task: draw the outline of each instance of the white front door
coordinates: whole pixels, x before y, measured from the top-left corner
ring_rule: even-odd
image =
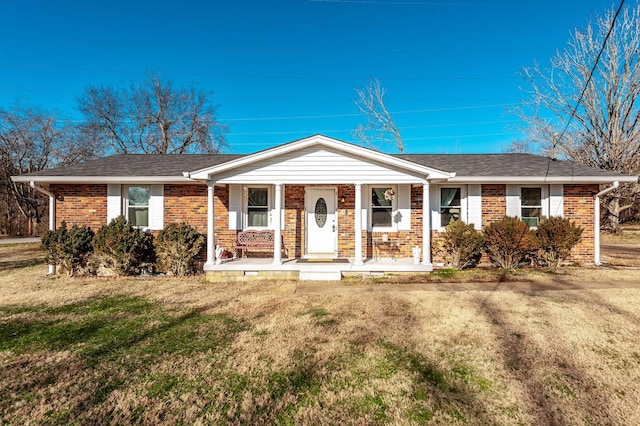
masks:
[[[306,254],[310,257],[335,257],[337,248],[336,198],[336,188],[307,188],[305,197],[306,223]]]

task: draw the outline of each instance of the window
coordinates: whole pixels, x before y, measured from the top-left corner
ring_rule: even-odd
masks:
[[[146,186],[128,186],[127,211],[127,218],[133,227],[149,227],[149,211],[150,189]]]
[[[521,188],[521,216],[523,221],[530,227],[537,227],[539,221],[542,215],[542,192],[541,188]]]
[[[395,192],[393,188],[387,187],[375,187],[371,189],[371,223],[373,227],[385,227],[389,228],[393,226],[393,208],[395,197]]]
[[[247,227],[267,227],[268,225],[269,206],[268,193],[268,188],[248,188],[247,193]]]
[[[461,201],[461,188],[440,188],[440,204],[441,226],[444,227],[454,220],[460,220],[462,208]]]

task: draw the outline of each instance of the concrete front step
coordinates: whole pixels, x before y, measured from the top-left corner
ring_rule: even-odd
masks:
[[[342,274],[340,270],[299,270],[299,280],[303,281],[307,281],[311,280],[316,281],[340,281],[342,278]]]

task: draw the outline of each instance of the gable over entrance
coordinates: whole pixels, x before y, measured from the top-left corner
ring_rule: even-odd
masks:
[[[325,137],[318,135],[247,156],[222,164],[195,171],[188,174],[191,179],[207,179],[223,184],[270,183],[277,182],[284,184],[333,184],[349,182],[388,183],[418,183],[426,180],[437,181],[444,180],[454,177],[455,173],[441,171],[434,168],[417,164],[403,159]]]

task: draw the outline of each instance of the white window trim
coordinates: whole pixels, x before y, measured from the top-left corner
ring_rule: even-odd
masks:
[[[460,219],[466,224],[468,224],[468,186],[465,184],[444,184],[440,185],[435,185],[430,189],[435,196],[435,205],[432,204],[432,223],[433,229],[439,232],[445,232],[445,227],[442,223],[442,216],[440,212],[441,208],[441,188],[460,188],[461,206]]]
[[[242,223],[243,223],[242,230],[264,230],[273,229],[272,222],[272,215],[274,199],[273,187],[270,185],[244,185],[243,188]],[[253,188],[264,189],[268,190],[267,196],[268,222],[267,226],[248,226],[248,190]]]
[[[467,185],[461,185],[447,184],[445,185],[440,185],[437,187],[437,191],[436,195],[438,204],[437,208],[438,222],[438,230],[443,233],[446,225],[442,225],[442,217],[441,212],[442,204],[442,200],[441,198],[442,194],[441,190],[444,188],[460,188],[460,220],[467,224],[468,222],[468,214]]]
[[[151,230],[151,185],[139,184],[130,184],[124,186],[123,191],[122,198],[123,208],[122,210],[123,214],[129,223],[131,223],[129,216],[129,188],[134,187],[146,188],[149,194],[149,198],[147,206],[148,213],[147,216],[147,222],[148,222],[146,226],[133,226],[134,228],[139,229],[146,231]]]
[[[522,212],[522,208],[529,208],[532,206],[522,206],[522,188],[539,188],[541,191],[541,217],[549,217],[549,185],[519,185],[518,190],[518,218],[523,219]],[[537,226],[531,226],[530,229],[537,229]]]
[[[398,189],[397,185],[369,185],[367,190],[368,192],[368,222],[370,225],[370,232],[398,232],[398,226],[396,218],[398,210],[397,197],[398,199]],[[372,200],[371,202],[372,195],[372,191],[376,188],[383,188],[392,189],[395,194],[392,200],[391,219],[391,226],[387,226],[383,227],[379,226],[374,226],[372,218],[373,213]]]

